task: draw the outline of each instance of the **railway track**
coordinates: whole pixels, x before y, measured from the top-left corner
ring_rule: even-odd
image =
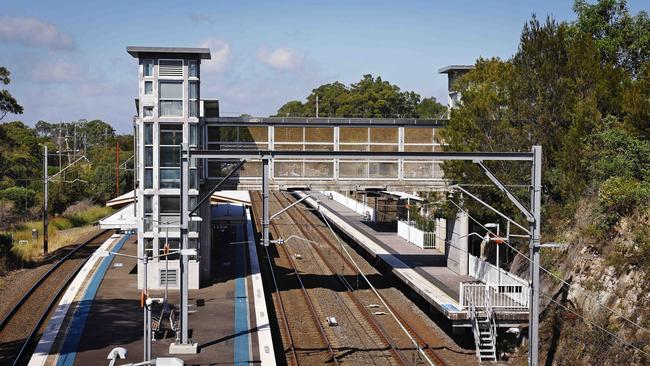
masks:
[[[426,343],[403,316],[390,306],[386,298],[362,285],[357,281],[356,286],[352,285],[361,273],[338,247],[339,246],[329,228],[312,213],[306,213],[304,206],[297,206],[276,217],[271,223],[271,234],[276,238],[284,238],[285,244],[270,247],[278,251],[275,261],[275,271],[288,269],[295,277],[306,276],[308,285],[301,284],[302,292],[313,294],[319,309],[326,309],[342,319],[353,336],[342,337],[342,331],[332,331],[336,328],[324,327],[330,342],[329,346],[334,352],[333,359],[343,363],[350,363],[414,365],[429,364],[441,365],[445,364]],[[284,326],[281,331],[288,362],[294,364],[313,364],[317,362],[304,362],[295,356],[298,348],[295,344],[297,331],[289,326],[291,322],[286,315],[287,311],[291,311],[291,317],[296,317],[296,309],[277,302],[276,298],[283,298],[278,290],[274,300],[279,317]],[[295,201],[291,196],[273,192],[270,202],[273,212],[277,212]],[[253,207],[258,218],[261,211],[257,206],[261,204],[260,196],[256,194]],[[322,322],[329,313],[312,315],[312,318]],[[290,251],[296,256],[305,260],[293,260]],[[378,303],[389,308],[375,309]],[[396,320],[387,313],[395,314]],[[377,296],[382,296],[381,301]]]
[[[341,270],[335,267],[331,260],[326,259],[327,255],[321,250],[320,246],[323,241],[323,236],[315,236],[315,229],[308,220],[306,213],[298,207],[288,210],[284,213],[294,222],[294,230],[300,239],[296,239],[296,243],[285,243],[284,247],[291,245],[295,248],[297,247],[303,252],[304,264],[308,269],[310,273],[320,273],[330,279],[329,285],[343,292],[336,292],[344,299],[339,299],[338,306],[347,310],[349,314],[348,324],[357,324],[359,328],[355,328],[355,332],[367,350],[366,355],[374,364],[386,364],[409,365],[408,362],[398,350],[396,345],[386,333],[379,321],[371,314],[366,305],[361,302],[354,292],[354,288],[345,277]],[[283,194],[274,192],[273,198],[277,201],[281,209],[293,203],[291,199]],[[344,348],[349,348],[353,345],[349,344]],[[311,240],[313,242],[307,242],[303,239]],[[318,286],[324,284],[314,284]],[[286,241],[289,237],[285,236]]]
[[[382,289],[374,291],[368,288],[358,288],[352,293],[358,303],[373,303],[387,308],[383,311],[394,316],[384,316],[380,327],[388,339],[402,340],[399,352],[412,363],[414,359],[419,358],[426,364],[446,365],[442,359],[424,340],[411,324],[414,320],[409,320],[405,314],[401,314],[397,309],[390,305],[389,294],[382,294]],[[309,225],[302,226],[312,228],[311,232],[316,234],[319,241],[325,243],[330,250],[327,254],[336,253],[344,268],[340,272],[353,276],[370,275],[366,272],[360,273],[362,269],[357,267],[342,250],[338,242],[334,242],[330,227],[314,215],[307,215],[304,210],[294,210],[291,214],[300,216],[296,222],[302,222]],[[315,245],[314,249],[324,258],[331,258],[331,255],[326,255]],[[290,204],[291,200],[286,196],[282,196]],[[339,276],[344,282],[346,276]],[[406,332],[411,337],[406,337]],[[348,282],[347,286],[351,287]]]
[[[275,289],[272,297],[279,319],[282,323],[281,335],[285,346],[284,352],[287,357],[287,363],[295,365],[323,364],[327,363],[338,364],[333,348],[322,324],[320,317],[296,267],[291,257],[284,247],[278,246],[278,255],[275,259],[271,259],[273,255],[269,252],[269,248],[264,248]],[[279,279],[278,268],[292,269]],[[277,238],[278,228],[275,222],[271,226],[272,232]],[[253,206],[257,218],[260,211],[258,206]],[[287,308],[291,309],[291,317],[289,317]]]
[[[57,255],[61,257],[39,278],[9,310],[0,321],[0,365],[20,365],[26,362],[27,356],[32,352],[44,324],[57,301],[77,273],[96,248],[109,238],[113,233],[108,230],[103,230],[77,246],[59,249]]]

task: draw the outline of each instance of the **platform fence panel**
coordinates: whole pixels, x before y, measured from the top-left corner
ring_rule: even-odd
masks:
[[[490,307],[496,310],[502,310],[521,311],[528,310],[529,305],[528,296],[528,291],[521,286],[492,286],[487,284],[474,282],[460,282],[460,305],[462,310],[468,310],[471,304],[478,310],[485,310]]]

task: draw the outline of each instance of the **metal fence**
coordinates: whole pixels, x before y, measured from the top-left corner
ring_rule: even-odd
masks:
[[[467,311],[472,304],[477,310],[483,310],[491,307],[496,310],[527,310],[529,306],[529,296],[527,288],[523,286],[512,285],[502,286],[492,286],[487,284],[474,282],[460,282],[460,308]]]
[[[436,232],[426,232],[416,228],[414,221],[407,222],[407,221],[400,220],[398,223],[398,236],[419,247],[425,249],[432,249],[436,248]]]

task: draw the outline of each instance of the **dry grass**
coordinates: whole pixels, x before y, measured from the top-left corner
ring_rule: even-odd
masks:
[[[95,206],[79,208],[80,204],[75,210],[71,210],[65,214],[51,219],[48,229],[49,240],[48,241],[48,251],[52,252],[60,248],[71,244],[80,243],[83,239],[88,237],[97,232],[99,228],[91,224],[113,212],[111,208]],[[20,225],[18,229],[12,233],[13,239],[12,253],[22,262],[28,262],[37,260],[43,256],[43,226],[42,221],[29,221]],[[37,239],[32,239],[32,231],[37,230],[38,235]],[[27,241],[27,244],[19,244],[21,240]]]
[[[84,238],[88,238],[95,233],[99,232],[100,228],[96,226],[86,226],[82,227],[74,228],[63,230],[49,229],[50,234],[48,242],[48,251],[52,252],[62,247],[81,242]],[[40,233],[38,240],[31,240],[30,231],[25,235],[20,235],[21,237],[25,236],[29,238],[27,244],[18,244],[18,240],[19,235],[15,235],[16,241],[12,248],[12,253],[18,257],[22,261],[27,262],[36,260],[43,256],[43,237]],[[23,234],[22,231],[16,234]]]

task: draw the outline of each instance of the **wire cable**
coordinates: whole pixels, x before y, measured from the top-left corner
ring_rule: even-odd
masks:
[[[619,337],[614,333],[599,325],[587,319],[573,310],[562,304],[550,296],[546,295],[547,294],[539,293],[543,296],[547,298],[558,306],[578,317],[582,319],[583,321],[607,334],[611,337],[614,338],[627,346],[631,347],[649,357],[650,357],[650,354],[646,352],[640,348],[625,340]]]
[[[347,256],[355,267],[358,272],[369,286],[373,292],[378,298],[382,303],[386,309],[395,320],[403,331],[408,337],[416,348],[417,348],[419,353],[423,356],[430,365],[436,365],[428,356],[419,345],[418,343],[408,331],[394,313],[367,277],[360,268],[347,249],[339,237],[336,233],[331,226],[329,222],[320,209],[320,205],[317,211],[321,216],[328,227],[332,234],[336,239]]]
[[[608,310],[613,314],[629,323],[646,332],[650,334],[650,329],[646,328],[639,324],[626,317],[620,313],[602,303],[592,296],[586,295],[592,299],[596,304]],[[453,204],[460,210],[464,212],[469,218],[484,229],[491,234],[495,235],[494,233],[473,217],[465,210],[455,202],[452,200],[448,200]],[[540,270],[557,280],[561,283],[570,287],[573,285],[553,273],[547,269],[540,265],[539,266]],[[510,244],[506,237],[503,242],[518,254],[520,255],[532,264],[532,260],[525,254]]]

